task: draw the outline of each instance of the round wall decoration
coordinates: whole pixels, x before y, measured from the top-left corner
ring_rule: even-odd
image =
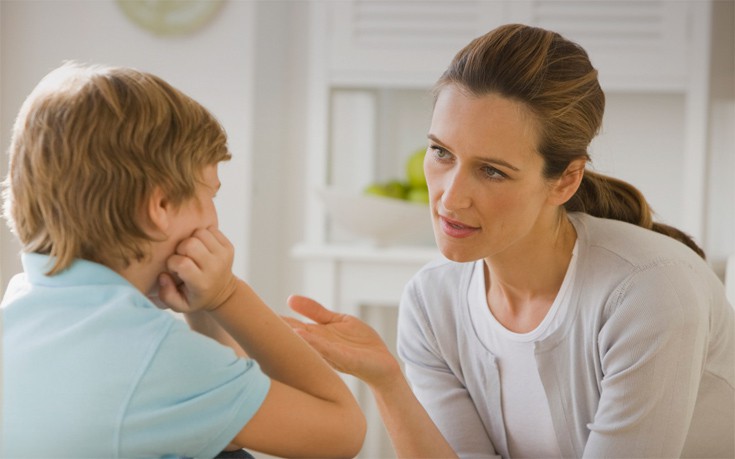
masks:
[[[125,14],[134,22],[145,29],[158,35],[179,35],[191,33],[203,26],[213,18],[223,5],[224,0],[117,0],[118,4]]]

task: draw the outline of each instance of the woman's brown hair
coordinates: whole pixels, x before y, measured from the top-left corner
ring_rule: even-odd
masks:
[[[52,255],[50,275],[63,271],[77,257],[112,267],[125,266],[132,260],[142,260],[146,255],[146,245],[150,239],[142,226],[142,206],[157,186],[175,206],[194,196],[204,167],[230,158],[224,131],[214,117],[202,106],[154,75],[127,68],[88,66],[68,63],[48,74],[26,99],[15,122],[10,149],[10,162],[8,175],[4,183],[4,212],[12,231],[19,237],[24,251]]]
[[[534,114],[540,125],[540,138],[538,149],[545,162],[544,176],[549,179],[558,178],[572,161],[578,159],[590,160],[587,148],[600,129],[605,105],[605,97],[598,81],[597,73],[584,49],[557,33],[516,23],[499,27],[476,39],[459,51],[434,88],[437,95],[446,85],[456,85],[476,96],[494,93],[523,103]],[[640,191],[628,183],[586,169],[581,184],[575,195],[563,205],[567,211],[580,211],[594,216],[625,221],[672,237],[684,243],[704,258],[704,252],[692,239],[681,231],[665,224],[654,222],[651,209]]]

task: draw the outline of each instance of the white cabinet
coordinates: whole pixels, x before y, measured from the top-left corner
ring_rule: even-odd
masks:
[[[556,31],[581,44],[593,58],[593,62],[600,71],[603,84],[607,90],[685,90],[692,70],[688,65],[697,46],[693,39],[697,27],[698,11],[707,12],[707,1],[668,1],[572,0],[501,1],[489,0],[461,1],[432,1],[353,0],[324,5],[327,10],[327,77],[330,84],[336,86],[431,86],[455,53],[472,39],[501,24],[514,22],[534,25]]]
[[[692,57],[689,50],[695,50],[698,45],[693,39],[694,27],[700,27],[693,22],[700,19],[696,10],[708,14],[707,2],[691,1],[591,1],[587,0],[561,1],[509,1],[509,22],[522,22],[553,30],[582,45],[599,71],[601,84],[606,91],[687,91],[691,70],[688,65]]]
[[[498,1],[402,1],[380,0],[356,0],[352,1],[339,1],[327,6],[329,10],[328,75],[330,84],[341,86],[429,87],[439,76],[456,52],[473,38],[504,22],[505,3]]]

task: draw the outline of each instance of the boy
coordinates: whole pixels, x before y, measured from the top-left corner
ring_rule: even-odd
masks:
[[[86,67],[68,63],[46,76],[24,103],[15,124],[11,143],[9,174],[4,184],[6,218],[22,244],[24,273],[12,279],[2,304],[3,340],[2,376],[4,380],[0,449],[1,457],[212,457],[225,448],[247,448],[279,456],[353,456],[359,451],[365,432],[365,420],[349,390],[319,356],[308,348],[231,270],[233,247],[218,229],[213,199],[219,187],[217,164],[230,158],[223,128],[202,106],[153,75],[126,68]],[[146,297],[156,293],[165,306],[186,314],[192,327],[233,346],[229,348],[188,328],[185,323],[158,308]],[[252,359],[238,357],[232,348],[245,351]]]

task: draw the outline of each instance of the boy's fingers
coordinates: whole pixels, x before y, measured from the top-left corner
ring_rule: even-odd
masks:
[[[317,323],[324,324],[330,323],[338,319],[340,315],[328,310],[319,303],[310,298],[298,295],[291,295],[287,300],[289,307],[296,312],[312,320]]]
[[[158,294],[158,298],[163,304],[177,312],[186,312],[189,308],[188,303],[179,290],[171,275],[167,273],[162,273],[159,277],[158,281],[159,285]]]
[[[209,253],[217,255],[219,257],[232,257],[234,252],[234,248],[229,240],[219,229],[213,226],[209,226],[211,227],[198,229],[193,233],[192,238],[200,241]]]
[[[222,248],[222,244],[210,229],[214,228],[212,227],[205,229],[198,229],[192,234],[192,239],[199,240],[203,245],[210,253],[214,253],[218,252]]]
[[[220,231],[218,227],[212,226],[207,228],[216,239],[221,245],[228,248],[232,246],[231,241]]]
[[[176,254],[189,258],[194,260],[209,252],[202,240],[196,237],[188,237],[179,243],[176,248]]]
[[[184,281],[190,279],[200,271],[199,267],[196,264],[193,259],[188,256],[175,254],[166,259],[166,266],[169,271],[176,274],[181,279]]]

